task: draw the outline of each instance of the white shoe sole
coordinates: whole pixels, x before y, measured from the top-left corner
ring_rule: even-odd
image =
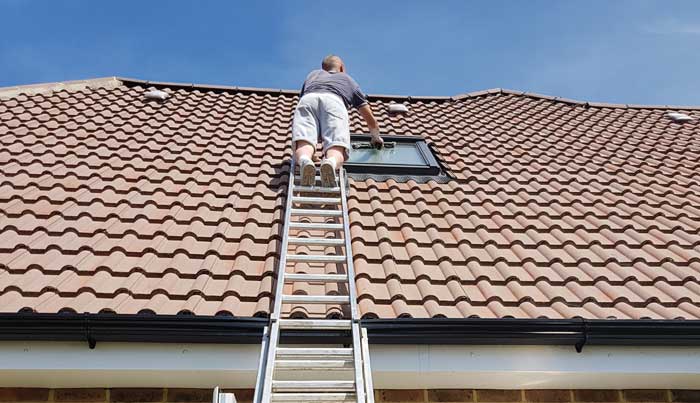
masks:
[[[334,187],[336,184],[336,176],[334,166],[330,163],[323,163],[320,168],[320,172],[321,182],[324,187]]]
[[[316,169],[314,163],[308,163],[301,168],[301,186],[314,186],[315,182]]]

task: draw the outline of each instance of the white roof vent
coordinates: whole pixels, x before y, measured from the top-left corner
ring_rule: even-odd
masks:
[[[679,122],[683,122],[692,121],[693,119],[692,117],[684,113],[674,112],[670,112],[665,115],[674,121]]]
[[[408,113],[408,109],[405,105],[401,104],[390,104],[388,110],[389,108],[389,113],[396,114]]]
[[[169,97],[170,96],[167,92],[160,90],[152,90],[150,91],[149,91],[144,94],[145,98],[163,101]]]

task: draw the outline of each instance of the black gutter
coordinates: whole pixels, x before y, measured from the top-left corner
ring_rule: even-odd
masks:
[[[260,343],[264,327],[269,321],[264,318],[244,318],[171,315],[70,314],[0,313],[0,340],[82,341],[86,341],[92,349],[97,342],[167,342],[246,344]]]
[[[470,344],[505,345],[529,344],[544,345],[573,345],[581,339],[582,322],[578,320],[516,319],[481,319],[475,318],[461,319],[433,318],[431,319],[402,319],[388,320],[378,319],[361,321],[373,343],[380,344]]]
[[[365,319],[360,324],[367,329],[370,343],[375,344],[510,345],[551,345],[574,346],[579,352],[586,345],[683,346],[700,346],[700,320],[621,320],[547,319],[488,319],[470,318],[460,319],[433,318],[429,319]],[[0,340],[85,341],[92,348],[99,342],[130,342],[256,344],[260,343],[264,327],[269,323],[267,318],[249,318],[167,315],[71,314],[0,313]],[[303,331],[285,331],[282,335],[282,342],[305,343],[350,343],[349,335],[345,332]]]
[[[454,344],[489,345],[572,345],[580,352],[585,345],[683,346],[700,346],[700,320],[632,320],[612,319],[608,320],[566,319],[481,319],[477,318],[459,319],[433,318],[427,319],[362,320],[362,325],[367,329],[370,342],[374,344]]]

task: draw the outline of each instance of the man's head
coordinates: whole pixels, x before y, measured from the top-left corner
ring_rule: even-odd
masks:
[[[341,58],[332,54],[325,57],[322,62],[322,66],[323,70],[331,72],[345,72],[345,66]]]

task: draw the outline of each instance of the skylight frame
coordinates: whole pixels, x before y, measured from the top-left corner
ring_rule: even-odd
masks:
[[[424,137],[418,136],[382,135],[384,142],[394,142],[398,144],[407,144],[414,145],[415,149],[425,162],[423,165],[407,164],[386,164],[378,163],[374,164],[358,163],[352,163],[352,157],[343,165],[348,173],[355,174],[391,175],[428,176],[437,176],[442,174],[442,169],[436,158],[426,142]],[[351,134],[351,143],[362,142],[370,142],[372,136],[365,134]]]

